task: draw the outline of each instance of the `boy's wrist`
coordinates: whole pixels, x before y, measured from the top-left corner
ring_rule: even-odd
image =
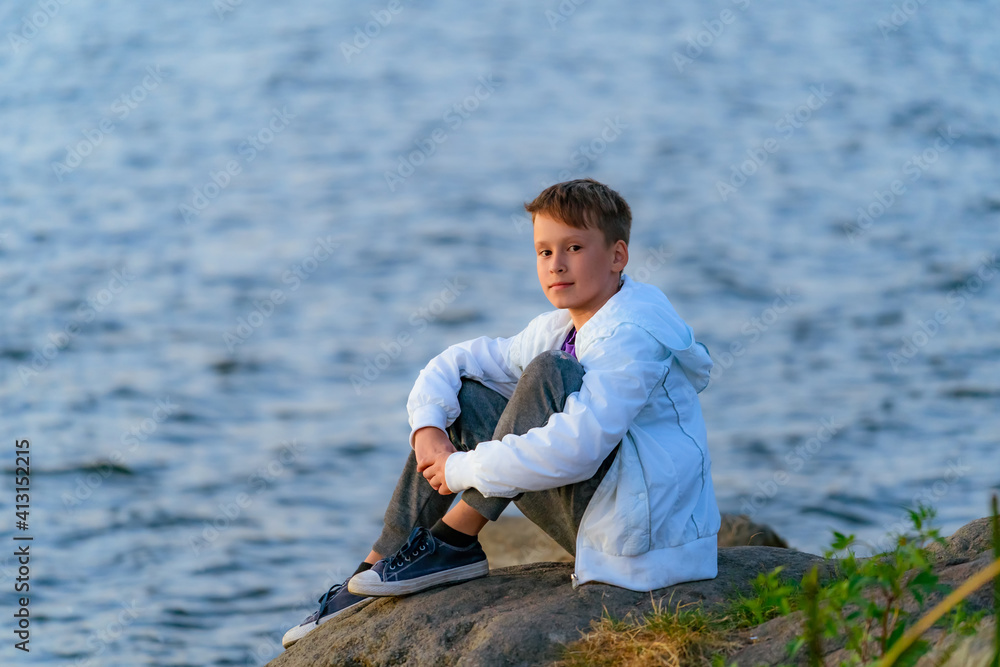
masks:
[[[447,426],[447,416],[444,410],[440,405],[434,404],[428,404],[420,407],[414,410],[410,416],[411,432],[409,438],[409,443],[411,448],[415,448],[415,438],[417,431],[425,427],[430,426],[436,427],[445,433]]]

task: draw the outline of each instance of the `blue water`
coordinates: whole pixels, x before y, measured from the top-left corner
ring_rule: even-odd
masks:
[[[769,523],[798,548],[818,552],[836,529],[876,543],[918,497],[933,502],[944,534],[986,513],[989,494],[1000,485],[996,251],[1000,250],[1000,51],[998,15],[983,3],[820,3],[708,2],[629,9],[601,3],[461,3],[352,3],[183,0],[171,3],[73,1],[63,5],[13,0],[0,8],[0,286],[0,404],[5,442],[0,506],[4,665],[260,665],[278,654],[280,634],[311,611],[317,597],[367,555],[408,448],[405,399],[419,369],[447,344],[480,335],[511,335],[549,305],[537,284],[523,204],[552,182],[589,175],[616,188],[632,206],[631,274],[661,287],[715,355],[719,370],[703,398],[720,507]],[[31,535],[30,655],[14,650],[14,535]],[[15,439],[30,440],[30,529],[14,528]],[[373,17],[392,19],[345,49]]]

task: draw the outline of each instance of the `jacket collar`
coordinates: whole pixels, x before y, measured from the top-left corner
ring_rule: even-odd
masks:
[[[706,347],[695,341],[692,329],[680,317],[664,293],[656,286],[636,281],[623,272],[621,288],[578,330],[576,338],[577,357],[582,359],[593,340],[609,334],[621,323],[631,323],[643,328],[675,355],[686,375],[699,393],[707,386],[713,363]],[[573,325],[568,310],[560,310],[563,315],[561,333],[564,339]]]

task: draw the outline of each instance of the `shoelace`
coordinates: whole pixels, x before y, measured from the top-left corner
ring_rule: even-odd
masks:
[[[318,625],[321,617],[323,616],[323,612],[329,600],[339,592],[344,587],[344,582],[332,585],[325,594],[319,599],[320,607],[319,611],[316,614],[316,619],[315,624]]]
[[[428,547],[428,543],[433,544],[433,538],[429,530],[420,530],[413,538],[409,540],[393,554],[388,558],[388,569],[395,569],[403,566],[404,562],[410,562],[411,558],[419,555],[421,551],[425,551]]]

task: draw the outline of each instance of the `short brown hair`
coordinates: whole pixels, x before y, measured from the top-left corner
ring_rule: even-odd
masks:
[[[533,216],[540,212],[567,225],[580,229],[596,227],[602,231],[607,245],[611,246],[618,240],[623,240],[628,245],[631,221],[631,212],[627,203],[618,193],[607,186],[590,178],[586,178],[559,183],[546,188],[531,203],[525,203],[525,210]]]

